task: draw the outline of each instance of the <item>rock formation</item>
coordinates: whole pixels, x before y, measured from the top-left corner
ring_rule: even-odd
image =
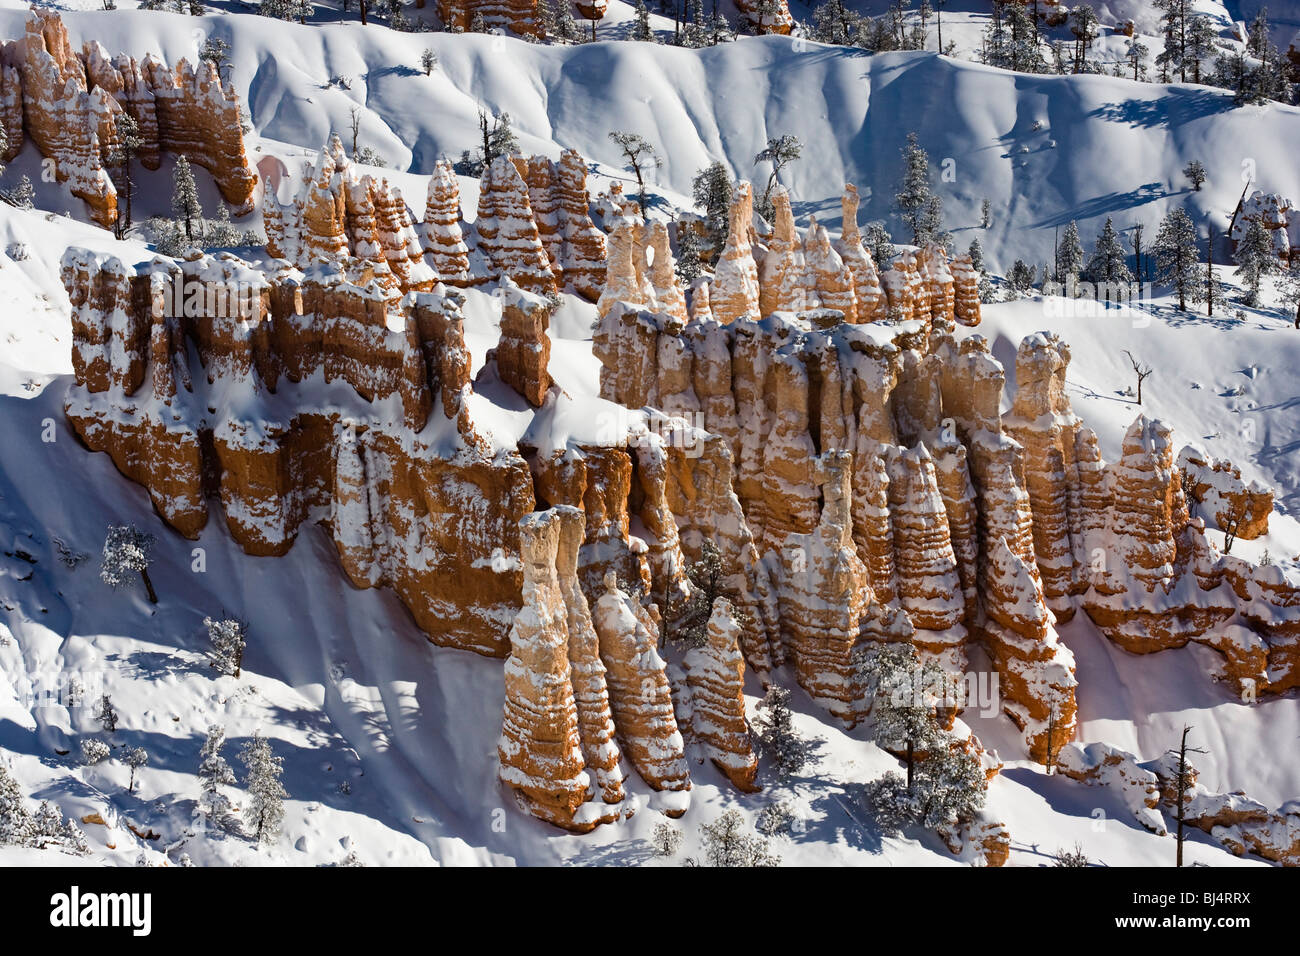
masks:
[[[611,703],[623,750],[645,782],[659,791],[687,791],[690,786],[683,739],[678,729],[663,659],[658,654],[655,627],[644,608],[619,587],[613,571],[606,573],[604,584],[605,592],[596,602],[593,611],[595,628],[599,637],[601,657],[606,667]],[[683,808],[669,812],[669,816],[680,816]]]
[[[359,172],[336,136],[320,152],[290,202],[282,205],[272,189],[267,191],[263,201],[268,253],[305,270],[321,260],[373,269],[381,283],[403,291],[430,291],[437,282],[464,288],[507,277],[524,290],[544,294],[566,287],[594,301],[605,283],[606,238],[590,219],[583,157],[567,149],[557,164],[543,157],[501,157],[485,171],[480,187],[478,221],[471,227],[462,220],[458,181],[450,162],[438,161],[427,186],[423,221],[416,221],[399,193],[386,179]]]
[[[441,281],[449,285],[464,287],[475,282],[470,273],[469,250],[465,241],[459,197],[459,184],[450,160],[438,160],[428,185],[424,221],[418,225],[423,249],[435,273]]]
[[[845,268],[851,276],[857,311],[857,321],[865,323],[885,320],[887,311],[887,304],[876,264],[863,245],[857,219],[860,197],[854,184],[846,184],[841,203],[842,211],[842,232],[837,248]]]
[[[1176,463],[1180,473],[1189,509],[1199,509],[1203,515],[1214,522],[1214,527],[1242,540],[1253,540],[1267,533],[1269,517],[1273,509],[1273,492],[1258,482],[1243,482],[1239,468],[1228,460],[1213,458],[1197,445],[1187,445],[1180,452]]]
[[[520,552],[523,569],[522,603],[510,631],[511,651],[505,662],[505,702],[502,733],[498,747],[501,780],[519,793],[535,816],[569,829],[584,833],[595,827],[597,820],[574,818],[587,797],[589,778],[585,771],[577,711],[568,659],[568,612],[555,567],[560,535],[560,519],[554,512],[532,512],[520,519]]]
[[[550,305],[541,297],[523,292],[507,278],[503,286],[502,302],[501,337],[495,352],[496,363],[501,379],[535,407],[541,407],[551,383],[548,367],[551,345],[548,334]]]
[[[753,209],[751,184],[742,181],[736,186],[729,212],[729,229],[726,242],[717,262],[709,294],[712,313],[717,320],[725,324],[744,317],[758,316],[760,293],[757,267],[754,259],[751,238]]]
[[[685,659],[693,718],[693,735],[713,762],[737,788],[745,792],[754,792],[758,764],[745,715],[744,684],[745,662],[740,649],[740,628],[727,598],[717,598],[708,624],[707,643],[688,652]]]
[[[23,39],[0,43],[0,118],[8,138],[7,158],[16,154],[28,136],[44,157],[53,160],[55,176],[88,204],[91,220],[109,228],[117,219],[117,197],[108,168],[118,141],[117,118],[127,112],[137,123],[142,144],[136,156],[147,169],[157,169],[163,151],[186,156],[191,163],[207,169],[236,217],[250,212],[256,177],[246,161],[238,97],[219,78],[214,64],[205,60],[197,70],[182,59],[173,69],[151,54],[142,63],[124,55],[111,60],[101,44],[90,42],[78,53],[72,49],[65,27],[56,10],[33,6]]]
[[[437,10],[445,29],[454,32],[465,32],[474,27],[476,19],[484,30],[507,29],[517,36],[542,38],[542,29],[538,8],[538,0],[438,0]]]
[[[786,35],[790,33],[794,24],[786,0],[777,0],[767,5],[757,0],[737,0],[737,8],[745,17],[751,30],[756,34],[777,34]]]

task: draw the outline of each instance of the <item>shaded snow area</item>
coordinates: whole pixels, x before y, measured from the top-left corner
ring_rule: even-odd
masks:
[[[504,692],[503,662],[430,645],[392,591],[351,587],[326,530],[308,525],[284,558],[245,556],[226,532],[218,501],[199,540],[187,541],[161,524],[144,489],[79,444],[62,411],[71,380],[71,319],[57,264],[74,244],[136,263],[152,254],[137,236],[121,242],[86,222],[83,203],[39,176],[39,156],[29,141],[0,184],[27,172],[36,183],[36,212],[0,205],[0,751],[32,809],[45,799],[82,824],[89,855],[0,847],[0,865],[53,863],[246,865],[411,864],[638,864],[656,862],[649,837],[664,818],[642,780],[627,768],[630,815],[579,837],[532,818],[497,781]],[[1222,231],[1242,189],[1242,161],[1252,161],[1261,189],[1300,200],[1300,112],[1287,106],[1232,108],[1230,95],[1206,87],[1136,83],[1110,77],[1019,76],[963,60],[983,29],[973,3],[950,3],[957,59],[924,52],[877,55],[770,36],[699,51],[606,42],[558,48],[478,35],[406,34],[356,23],[298,26],[235,13],[196,17],[129,9],[98,11],[89,1],[60,4],[74,47],[93,37],[113,52],[156,53],[174,64],[212,34],[231,42],[234,86],[250,110],[249,162],[279,164],[294,177],[358,107],[362,142],[376,150],[408,201],[421,196],[434,163],[478,144],[477,109],[511,113],[525,153],[577,148],[590,162],[592,196],[619,180],[635,192],[607,132],[633,130],[655,143],[664,162],[650,187],[652,217],[690,206],[691,176],[713,159],[762,182],[752,158],[770,136],[792,132],[809,146],[785,176],[801,226],[810,214],[837,232],[843,182],[859,184],[862,225],[879,218],[903,235],[892,207],[902,142],[915,128],[937,174],[951,157],[954,179],[936,184],[959,249],[980,237],[992,272],[1050,259],[1056,229],[1075,219],[1087,246],[1107,216],[1154,234],[1162,215],[1179,206]],[[1179,312],[1163,288],[1131,308],[1091,308],[1039,296],[986,306],[981,327],[1014,392],[1016,346],[1033,331],[1057,331],[1071,346],[1067,395],[1112,462],[1139,411],[1170,423],[1178,449],[1192,442],[1275,493],[1268,535],[1234,544],[1233,554],[1295,566],[1300,555],[1300,340],[1268,280],[1263,307],[1212,319]],[[1222,656],[1197,644],[1141,657],[1118,649],[1080,613],[1058,632],[1077,662],[1080,743],[1102,742],[1153,762],[1191,725],[1200,784],[1216,794],[1240,791],[1272,810],[1300,797],[1300,695],[1245,704],[1220,679]],[[859,802],[863,786],[900,763],[870,741],[870,726],[843,731],[783,672],[774,679],[791,690],[794,730],[815,742],[811,762],[783,784],[763,765],[760,794],[742,795],[694,748],[682,846],[670,863],[703,856],[700,826],[735,808],[751,827],[769,806],[787,804],[793,824],[770,845],[785,865],[962,865],[936,835],[883,836]],[[1011,833],[1010,865],[1041,866],[1075,844],[1107,866],[1170,864],[1175,849],[1121,787],[1088,786],[1023,759],[1022,735],[1005,715],[968,710],[962,718],[1005,766],[988,788],[988,815]],[[536,412],[490,373],[475,383],[470,415],[495,445],[561,446],[595,427],[599,364],[590,351],[595,307],[568,294],[552,319],[550,371],[566,396]],[[259,849],[243,835],[201,827],[199,753],[210,725],[226,728],[225,756],[243,780],[238,750],[259,732],[284,761],[285,817],[279,840]],[[129,523],[156,535],[152,605],[139,585],[114,591],[98,575],[106,527]],[[476,377],[499,335],[501,304],[489,287],[466,293],[465,334]],[[207,616],[239,618],[250,635],[241,677],[219,676],[207,661]],[[157,173],[140,172],[135,218],[169,210],[171,157]],[[1185,848],[1189,863],[1260,866],[1194,829]],[[1110,23],[1132,18],[1154,30],[1147,3],[1103,0]],[[26,5],[0,0],[0,37],[21,36]],[[1198,2],[1230,28],[1258,4]],[[93,717],[99,693],[110,694],[120,723],[108,734]],[[105,740],[114,756],[91,767],[80,761],[83,740]],[[1138,407],[1128,352],[1154,369]],[[1193,158],[1206,164],[1208,183],[1194,193],[1179,172]],[[627,30],[632,8],[615,1],[601,30]],[[209,215],[218,195],[207,172],[195,170]],[[473,220],[478,183],[460,180],[466,218]],[[751,721],[764,691],[751,673],[745,689]],[[149,753],[129,791],[128,748]],[[1300,4],[1276,4],[1279,23],[1300,25]],[[440,58],[432,77],[416,68],[426,47]],[[85,690],[71,707],[65,691],[72,675]],[[237,808],[249,799],[242,784],[225,788]],[[994,208],[991,228],[978,227],[983,199]],[[971,669],[991,670],[977,650]],[[1239,295],[1230,266],[1220,276]],[[238,225],[261,228],[257,212]]]

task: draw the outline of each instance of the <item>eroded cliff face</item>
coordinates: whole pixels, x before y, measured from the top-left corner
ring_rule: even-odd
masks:
[[[1064,393],[1069,348],[1047,332],[1027,337],[1017,353],[1017,389],[1003,417],[1005,371],[977,333],[958,338],[963,270],[935,247],[902,256],[879,272],[853,232],[834,243],[820,226],[799,237],[777,191],[778,228],[757,261],[742,189],[732,216],[740,230],[713,281],[692,287],[689,310],[672,274],[669,236],[624,205],[610,215],[609,259],[592,346],[600,365],[602,439],[503,448],[476,428],[460,291],[436,280],[433,251],[468,283],[498,279],[502,334],[485,370],[536,410],[571,401],[549,370],[551,251],[565,248],[558,166],[502,157],[490,170],[486,214],[518,235],[464,241],[451,171],[435,171],[422,230],[380,182],[349,174],[341,149],[330,148],[273,236],[279,251],[306,250],[322,263],[304,271],[282,258],[257,269],[229,255],[127,265],[114,258],[71,249],[62,264],[73,311],[75,384],[65,406],[77,434],[149,491],[160,516],[185,536],[198,534],[217,495],[229,531],[250,554],[284,554],[306,520],[325,523],[353,584],[392,587],[433,642],[508,659],[500,778],[537,817],[580,832],[617,817],[625,794],[624,765],[636,770],[670,814],[684,813],[690,782],[686,735],[742,790],[755,784],[741,691],[746,665],[762,679],[786,664],[806,693],[848,726],[867,711],[852,652],[867,642],[908,641],[949,670],[964,672],[972,640],[982,645],[998,673],[997,702],[1022,730],[1027,754],[1049,763],[1076,732],[1074,662],[1054,628],[1080,607],[1114,640],[1139,653],[1201,640],[1221,651],[1243,694],[1283,691],[1300,684],[1300,590],[1278,570],[1217,554],[1188,510],[1168,428],[1139,418],[1118,461],[1107,466]],[[659,640],[674,627],[671,610],[694,592],[685,569],[705,556],[708,541],[721,564],[707,647],[688,656],[680,680],[671,680]],[[522,247],[528,260],[512,274],[489,263]],[[765,297],[813,307],[760,314]],[[987,831],[988,859],[1004,858],[1005,839]]]
[[[713,282],[695,285],[690,318],[655,309],[659,297],[636,283],[636,223],[621,222],[613,232],[610,276],[593,342],[604,397],[634,409],[649,405],[698,424],[728,459],[732,488],[763,572],[746,576],[755,635],[746,651],[757,669],[789,661],[800,684],[832,713],[852,724],[863,707],[846,657],[856,642],[907,639],[954,670],[965,670],[967,642],[978,639],[998,669],[1002,707],[1024,733],[1028,753],[1045,762],[1075,734],[1075,662],[1055,630],[1081,606],[1110,638],[1139,653],[1199,640],[1221,651],[1243,694],[1282,691],[1296,684],[1297,587],[1279,571],[1217,554],[1188,512],[1167,428],[1140,419],[1128,436],[1122,461],[1107,466],[1064,392],[1070,350],[1056,334],[1027,336],[1017,353],[1017,391],[1003,420],[1004,370],[980,335],[954,336],[974,270],[932,247],[899,256],[883,274],[857,255],[858,237],[840,238],[839,276],[860,270],[868,304],[879,281],[884,300],[867,308],[894,321],[855,324],[844,307],[826,312],[811,261],[826,261],[827,241],[816,226],[800,241],[783,190],[776,189],[774,230],[753,272],[746,266],[754,254],[743,189],[732,211],[739,237],[729,238]],[[1258,521],[1264,490],[1245,488],[1228,465],[1188,459],[1189,485],[1221,511],[1236,509]],[[838,492],[838,475],[848,475],[848,492]]]
[[[209,171],[235,216],[250,213],[256,179],[245,154],[238,96],[222,83],[214,64],[207,60],[195,67],[183,59],[172,68],[152,54],[141,61],[122,54],[112,59],[99,42],[87,42],[79,52],[73,50],[58,11],[33,6],[24,38],[0,43],[0,117],[8,137],[8,157],[15,155],[28,137],[45,157],[54,161],[55,176],[89,206],[92,221],[109,228],[117,220],[117,194],[111,174],[112,159],[119,142],[118,118],[125,113],[136,121],[142,143],[136,157],[146,169],[158,169],[162,152],[178,154]]]

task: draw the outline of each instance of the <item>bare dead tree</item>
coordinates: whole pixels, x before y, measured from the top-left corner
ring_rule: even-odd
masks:
[[[1144,380],[1153,373],[1153,369],[1147,364],[1139,363],[1137,359],[1128,350],[1124,350],[1124,354],[1128,356],[1134,372],[1137,377],[1136,403],[1142,405],[1142,387]]]
[[[1185,826],[1185,796],[1191,784],[1191,774],[1187,762],[1187,753],[1205,754],[1209,752],[1201,748],[1188,748],[1187,741],[1191,726],[1185,725],[1182,732],[1180,747],[1176,751],[1171,749],[1168,753],[1176,753],[1178,757],[1178,767],[1175,781],[1177,801],[1176,867],[1183,867],[1183,850]]]
[[[1244,494],[1239,503],[1232,509],[1227,518],[1222,524],[1222,528],[1225,538],[1224,553],[1229,554],[1238,534],[1241,524],[1245,519],[1248,511],[1247,498]]]

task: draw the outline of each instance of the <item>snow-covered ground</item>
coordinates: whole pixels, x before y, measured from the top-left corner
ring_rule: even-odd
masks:
[[[175,862],[185,852],[197,863],[339,863],[352,851],[363,864],[643,863],[652,857],[647,838],[660,817],[637,777],[630,786],[640,813],[585,837],[567,835],[519,811],[497,782],[496,751],[504,696],[500,662],[428,645],[392,592],[350,588],[325,531],[307,527],[286,558],[249,558],[234,545],[215,514],[198,542],[185,541],[158,522],[144,490],[78,445],[61,412],[70,377],[70,319],[56,264],[68,244],[147,255],[86,224],[80,201],[38,180],[38,211],[0,210],[0,713],[0,747],[29,798],[51,800],[77,819],[97,813],[106,823],[84,825],[96,863]],[[379,150],[413,206],[434,159],[475,145],[477,108],[512,114],[525,149],[551,154],[574,145],[594,162],[593,192],[622,173],[608,130],[631,129],[653,140],[665,161],[654,190],[665,204],[686,205],[693,173],[715,157],[741,176],[760,176],[751,159],[769,135],[792,132],[810,146],[787,176],[802,221],[812,212],[836,229],[840,188],[847,178],[864,189],[863,219],[888,218],[904,135],[915,127],[939,174],[950,156],[954,179],[938,184],[960,245],[979,235],[993,267],[1049,258],[1055,227],[1077,218],[1086,244],[1108,214],[1149,228],[1177,204],[1221,229],[1242,189],[1242,162],[1251,159],[1260,188],[1300,197],[1300,116],[1289,106],[1236,108],[1208,87],[1148,85],[1106,77],[1023,77],[925,52],[874,56],[782,38],[753,39],[701,52],[614,42],[555,49],[490,37],[395,33],[374,25],[296,26],[238,14],[203,17],[119,10],[65,14],[74,43],[97,38],[111,50],[189,57],[211,32],[232,42],[235,85],[251,109],[253,162],[271,156],[295,172],[355,106],[363,111],[362,141]],[[1124,430],[1140,411],[1170,421],[1180,442],[1197,442],[1278,491],[1269,537],[1233,550],[1288,561],[1300,557],[1300,335],[1280,312],[1245,310],[1245,320],[1187,316],[1161,295],[1132,309],[1081,311],[1076,303],[1035,298],[987,307],[981,328],[1014,384],[1014,350],[1025,333],[1051,328],[1071,343],[1070,398],[1113,461]],[[1077,657],[1082,741],[1102,740],[1154,759],[1192,724],[1203,784],[1220,791],[1242,790],[1272,808],[1300,796],[1300,700],[1295,693],[1247,707],[1215,679],[1219,657],[1199,646],[1139,658],[1113,647],[1079,614],[1061,633]],[[791,864],[940,865],[959,862],[935,839],[882,839],[855,803],[855,788],[898,764],[857,732],[839,731],[790,682],[799,732],[822,741],[812,763],[790,784],[743,797],[708,764],[696,764],[682,856],[699,856],[699,826],[734,806],[751,822],[771,802],[790,802],[799,824],[772,849]],[[1092,859],[1115,865],[1168,863],[1174,843],[1132,823],[1118,797],[1019,762],[1018,735],[1006,717],[967,715],[975,731],[1008,762],[989,789],[989,811],[1011,829],[1013,865],[1039,865],[1078,841]],[[260,852],[240,838],[191,835],[199,748],[208,724],[227,727],[229,759],[258,730],[285,760],[289,806],[281,841]],[[69,672],[110,693],[122,721],[112,743],[146,749],[151,757],[131,794],[121,761],[84,769],[76,759],[80,738],[98,731],[89,708],[65,708],[38,695]],[[157,535],[156,607],[135,591],[111,592],[96,573],[106,525],[131,522]],[[570,298],[553,328],[552,374],[577,399],[597,393],[588,306]],[[202,617],[225,612],[249,623],[250,643],[241,679],[216,678],[205,662]],[[466,335],[477,366],[496,339],[492,301],[473,298]],[[141,212],[167,209],[168,164],[142,177]],[[1189,859],[1218,865],[1261,862],[1237,859],[1199,832],[1191,833]],[[1156,369],[1135,406],[1126,349]],[[20,35],[24,12],[14,0],[0,0],[0,36]],[[1204,191],[1191,193],[1178,171],[1196,157],[1211,173]],[[0,848],[0,864],[49,861],[52,856]],[[436,49],[441,65],[431,78],[416,69],[423,48]],[[30,144],[2,180],[36,169]],[[976,228],[982,198],[993,199],[993,227]],[[87,559],[70,568],[60,560],[60,544]],[[471,219],[475,195],[468,180],[462,196]],[[201,173],[209,210],[217,193]]]

